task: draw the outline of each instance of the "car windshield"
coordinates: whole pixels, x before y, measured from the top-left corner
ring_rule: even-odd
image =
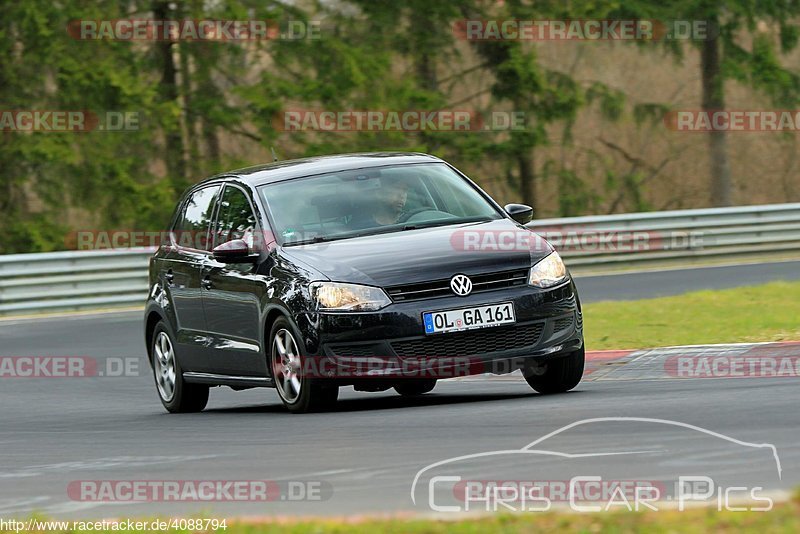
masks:
[[[456,224],[497,219],[503,216],[475,188],[444,163],[410,164],[343,171],[266,185],[258,188],[270,211],[278,240],[284,245],[295,245],[434,226]]]

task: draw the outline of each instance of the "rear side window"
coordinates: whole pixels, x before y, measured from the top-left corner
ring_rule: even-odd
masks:
[[[220,203],[214,240],[214,246],[236,239],[244,239],[252,246],[253,237],[257,230],[256,218],[246,194],[235,186],[226,186]]]
[[[175,231],[177,244],[184,247],[202,250],[210,250],[209,228],[220,189],[219,184],[197,190],[187,199],[176,222]]]

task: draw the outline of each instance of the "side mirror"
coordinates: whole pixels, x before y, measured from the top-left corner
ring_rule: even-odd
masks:
[[[533,219],[533,208],[523,204],[508,204],[504,206],[504,210],[510,215],[512,219],[521,224],[527,224]]]
[[[251,262],[258,258],[258,254],[252,253],[247,243],[241,239],[235,239],[219,245],[212,250],[212,254],[215,260],[224,263],[240,263]]]

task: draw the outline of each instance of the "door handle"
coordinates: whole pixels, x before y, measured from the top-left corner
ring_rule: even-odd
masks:
[[[210,279],[211,278],[207,276],[202,279],[201,283],[201,287],[204,289],[209,290],[212,288],[212,283]]]

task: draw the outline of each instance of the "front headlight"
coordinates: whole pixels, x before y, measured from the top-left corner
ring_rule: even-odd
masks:
[[[557,252],[553,251],[552,253],[540,261],[530,269],[529,278],[528,283],[533,286],[544,288],[553,286],[565,280],[567,275],[567,270],[562,260]]]
[[[382,289],[375,287],[333,282],[315,282],[310,285],[311,295],[316,301],[319,311],[375,311],[391,304],[391,300]]]

